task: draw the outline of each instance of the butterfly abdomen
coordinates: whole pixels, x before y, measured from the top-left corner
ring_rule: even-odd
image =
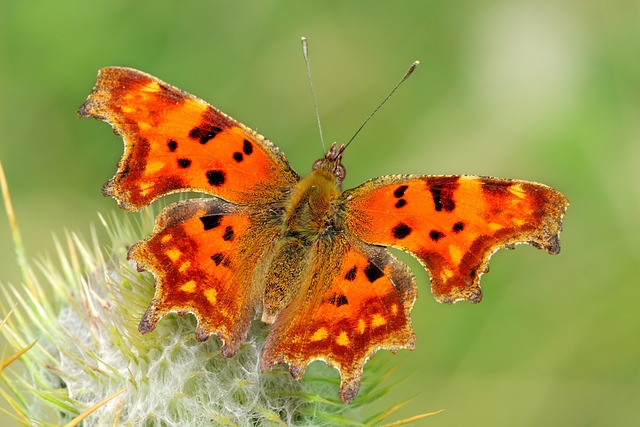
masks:
[[[298,238],[283,238],[276,243],[269,267],[266,271],[263,301],[262,320],[267,323],[273,323],[277,315],[283,308],[287,306],[300,287],[300,282],[307,264],[307,259],[310,248],[305,242]]]

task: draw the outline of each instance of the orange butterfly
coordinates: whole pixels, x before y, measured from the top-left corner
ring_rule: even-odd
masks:
[[[168,193],[195,190],[215,197],[192,199],[172,204],[159,214],[151,237],[132,246],[128,257],[156,276],[156,293],[138,328],[143,334],[153,330],[161,318],[171,312],[196,314],[198,321],[196,337],[202,341],[215,334],[222,342],[221,354],[231,358],[247,337],[251,320],[259,316],[271,325],[260,362],[263,370],[285,362],[295,378],[301,377],[309,363],[320,358],[341,372],[341,400],[351,402],[357,394],[364,364],[378,349],[413,349],[416,340],[409,315],[417,295],[415,275],[384,247],[391,246],[411,253],[430,271],[432,295],[440,302],[481,301],[479,277],[487,268],[489,257],[499,248],[525,242],[554,254],[560,252],[559,233],[568,201],[562,194],[545,185],[524,181],[472,176],[399,175],[376,178],[345,192],[341,187],[346,172],[342,163],[343,147],[332,146],[326,155],[313,164],[312,172],[302,180],[289,165],[283,153],[268,140],[199,99],[143,72],[127,68],[111,67],[100,70],[95,87],[78,114],[106,121],[124,138],[125,152],[115,176],[103,187],[104,194],[114,197],[122,208],[135,212]]]

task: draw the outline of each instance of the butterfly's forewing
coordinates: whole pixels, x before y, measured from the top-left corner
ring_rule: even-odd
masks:
[[[222,355],[232,356],[245,339],[252,319],[259,308],[264,290],[263,279],[260,275],[260,257],[266,252],[277,236],[278,229],[264,224],[260,215],[215,198],[205,199],[192,199],[174,204],[163,210],[157,219],[155,228],[151,236],[131,248],[129,255],[141,268],[152,271],[156,278],[156,290],[154,298],[140,323],[140,331],[146,333],[154,329],[157,321],[169,312],[194,313],[199,321],[196,334],[198,340],[204,340],[214,333],[223,341]]]
[[[260,135],[232,119],[200,99],[141,71],[120,67],[100,69],[95,88],[78,112],[81,117],[92,116],[108,122],[125,141],[125,152],[115,176],[104,187],[105,194],[116,198],[121,207],[130,210],[140,209],[161,196],[178,191],[198,191],[214,195],[235,203],[246,204],[259,204],[271,200],[298,180],[298,176],[289,166],[283,154],[272,144]]]
[[[562,219],[569,201],[560,193],[545,185],[524,181],[468,176],[390,176],[372,180],[344,193],[345,206],[344,219],[347,226],[353,233],[367,243],[395,247],[411,252],[427,267],[431,276],[432,293],[439,301],[449,303],[462,299],[478,302],[482,296],[479,285],[479,277],[488,267],[488,259],[497,249],[519,243],[528,243],[554,254],[560,251],[559,238]]]
[[[305,282],[293,301],[278,316],[269,333],[262,356],[262,369],[270,368],[279,363],[287,363],[293,376],[300,378],[310,362],[320,359],[339,369],[341,377],[341,400],[351,402],[357,394],[364,364],[378,349],[396,350],[414,347],[415,336],[411,325],[410,312],[417,294],[414,276],[406,266],[391,255],[386,249],[349,241],[343,233],[332,239],[318,242],[305,275]]]

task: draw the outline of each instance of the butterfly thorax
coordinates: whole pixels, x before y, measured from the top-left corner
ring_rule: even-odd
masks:
[[[312,243],[321,235],[329,231],[336,213],[336,202],[341,192],[336,182],[335,176],[325,170],[315,170],[299,182],[292,192],[285,210],[285,216],[283,224],[283,237],[288,238],[295,238],[300,239],[306,244]]]

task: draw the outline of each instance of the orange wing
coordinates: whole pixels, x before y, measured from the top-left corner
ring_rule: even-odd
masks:
[[[196,315],[199,323],[196,332],[197,339],[201,341],[215,333],[223,343],[222,354],[228,357],[235,353],[246,337],[252,319],[260,306],[264,291],[263,278],[256,278],[256,266],[278,235],[280,229],[268,225],[261,213],[250,213],[219,199],[192,199],[174,204],[164,209],[157,218],[153,233],[149,238],[134,245],[129,252],[129,258],[135,260],[141,269],[151,270],[156,278],[156,290],[155,295],[139,326],[140,331],[144,333],[152,331],[161,317],[171,312],[185,313],[190,312]]]
[[[309,363],[315,360],[324,360],[328,365],[338,368],[341,376],[341,399],[345,402],[351,402],[357,394],[365,362],[379,349],[388,349],[394,352],[402,348],[414,349],[415,337],[411,324],[410,313],[417,294],[414,276],[406,266],[391,255],[386,249],[362,244],[356,246],[348,242],[344,235],[339,235],[330,241],[322,241],[317,246],[305,277],[309,278],[295,298],[278,316],[268,335],[261,360],[261,369],[269,369],[279,363],[287,363],[293,376],[300,379]]]
[[[486,271],[490,256],[499,248],[512,246],[518,243],[527,243],[556,255],[560,251],[559,236],[562,219],[569,201],[560,193],[545,185],[524,181],[468,176],[390,176],[372,180],[344,193],[345,206],[344,221],[353,233],[367,243],[396,247],[413,253],[430,271],[433,296],[440,302],[451,303],[463,299],[478,303],[482,297],[479,282],[480,275]]]
[[[299,177],[289,166],[284,155],[270,142],[250,129],[232,119],[200,99],[143,72],[129,68],[109,67],[100,70],[95,88],[77,113],[82,117],[91,116],[111,123],[115,132],[124,138],[125,152],[116,174],[104,187],[103,192],[115,198],[121,207],[130,210],[137,210],[166,194],[179,191],[192,190],[211,194],[232,202],[243,204],[257,204],[271,201],[296,182]]]

